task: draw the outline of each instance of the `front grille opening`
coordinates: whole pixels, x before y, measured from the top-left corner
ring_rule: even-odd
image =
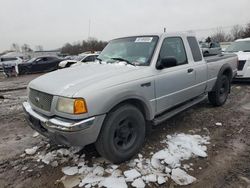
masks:
[[[240,70],[241,72],[241,69],[242,71],[246,62],[244,59],[244,61],[240,60],[238,64],[238,68],[237,66],[238,70]]]
[[[53,95],[48,94],[43,92],[32,89],[30,89],[29,95],[29,99],[32,104],[37,107],[41,109],[46,111],[50,111],[51,107],[51,104],[53,99]]]

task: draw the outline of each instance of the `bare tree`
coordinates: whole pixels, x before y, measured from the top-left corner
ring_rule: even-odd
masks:
[[[244,30],[243,38],[244,37],[245,38],[250,37],[250,23],[248,23]]]
[[[217,42],[225,42],[230,41],[232,40],[230,35],[224,32],[225,31],[221,28],[218,28],[215,33],[211,36],[212,41]]]
[[[244,28],[243,27],[239,25],[235,25],[231,30],[231,34],[233,38],[233,40],[239,39],[243,37],[244,33]]]
[[[43,46],[42,45],[38,45],[35,47],[36,51],[43,51]]]
[[[88,51],[101,51],[107,44],[108,43],[104,41],[100,41],[94,38],[88,38],[88,40],[83,40],[82,43],[77,42],[77,43],[70,44],[70,43],[65,44],[61,49],[61,52],[64,54],[75,55]]]
[[[29,52],[33,51],[28,44],[23,44],[23,47],[22,45],[21,49],[23,53],[28,52]]]
[[[20,48],[18,44],[17,43],[13,43],[11,46],[11,50],[18,52],[20,52]]]

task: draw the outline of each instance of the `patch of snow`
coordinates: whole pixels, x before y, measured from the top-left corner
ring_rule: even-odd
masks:
[[[120,178],[114,177],[109,177],[105,178],[102,182],[100,182],[98,186],[100,187],[104,186],[102,187],[111,188],[126,188],[128,187],[125,181],[124,177],[118,177]]]
[[[57,161],[53,161],[51,164],[52,167],[57,167],[58,166],[58,162]]]
[[[126,178],[126,180],[131,181],[132,181],[137,178],[141,176],[141,174],[135,169],[131,169],[133,170],[128,170],[124,172],[124,174]]]
[[[196,178],[187,174],[187,173],[179,168],[175,168],[177,169],[173,169],[172,172],[171,177],[173,181],[179,185],[188,185],[194,182],[195,180],[196,182]]]
[[[165,173],[171,173],[171,169],[167,167],[165,167]]]
[[[38,148],[36,145],[35,147],[31,148],[25,149],[25,153],[29,155],[34,155],[36,152]]]
[[[63,166],[62,171],[65,175],[69,175],[70,176],[74,175],[78,173],[78,167],[72,167],[66,166],[68,167],[64,167]]]
[[[161,150],[154,154],[151,160],[152,165],[155,169],[157,163],[157,159],[159,161],[163,160],[169,167],[173,168],[180,167],[182,159],[183,160],[187,160],[191,158],[192,156],[207,157],[206,151],[207,149],[205,145],[204,147],[204,144],[208,144],[209,137],[201,137],[200,135],[196,135],[176,134],[178,135],[169,136],[167,142],[168,146],[169,147],[162,150]],[[159,164],[160,164],[158,161],[158,166],[162,168]]]
[[[142,177],[144,181],[148,183],[149,182],[156,182],[157,180],[157,178],[155,174],[150,174],[146,176],[144,176]]]
[[[222,126],[222,123],[218,122],[214,124],[217,126]]]
[[[82,178],[81,184],[80,182],[79,187],[81,187],[87,184],[97,184],[105,179],[104,177],[98,176],[92,174],[88,174],[83,180]]]
[[[173,135],[168,135],[161,143],[167,147],[155,153],[150,153],[153,154],[150,158],[144,158],[142,154],[138,154],[138,157],[129,161],[124,163],[126,171],[119,170],[120,166],[111,163],[105,159],[100,157],[98,158],[92,156],[91,163],[85,160],[85,155],[80,155],[79,152],[81,148],[74,148],[72,147],[68,149],[62,148],[51,151],[48,143],[44,151],[39,151],[36,155],[30,156],[38,161],[54,167],[66,163],[70,163],[71,166],[62,167],[62,171],[65,175],[60,180],[65,186],[76,185],[87,187],[111,187],[109,188],[118,187],[127,187],[127,184],[133,187],[144,187],[153,182],[156,185],[162,185],[171,177],[178,185],[187,185],[195,181],[196,179],[185,172],[184,170],[194,170],[191,168],[192,163],[182,165],[181,162],[197,156],[202,157],[207,157],[206,149],[207,150],[206,144],[209,144],[209,137],[196,135],[182,134],[177,134]],[[38,168],[43,167],[41,164]],[[46,141],[42,144],[46,145]],[[43,148],[41,145],[39,148]]]
[[[162,176],[158,176],[157,183],[160,185],[165,183],[166,181],[164,177]]]
[[[93,170],[93,174],[100,176],[103,176],[104,174],[104,168],[100,166],[98,166]]]
[[[39,137],[39,133],[37,132],[36,132],[33,134],[33,138],[37,137],[38,135]]]
[[[144,188],[146,186],[144,182],[141,178],[137,178],[139,179],[134,180],[132,184],[131,183],[132,187],[140,188]]]
[[[43,163],[48,164],[52,161],[54,160],[54,155],[50,152],[48,153],[44,156],[41,155],[40,158],[41,159]]]

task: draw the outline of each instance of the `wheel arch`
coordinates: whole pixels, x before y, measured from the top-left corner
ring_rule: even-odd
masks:
[[[117,108],[122,105],[126,104],[130,104],[138,108],[142,113],[146,120],[152,120],[153,118],[153,114],[149,104],[147,104],[145,100],[141,98],[134,96],[133,97],[129,97],[124,99],[124,98],[117,101],[113,105],[109,106],[107,111],[109,112]]]
[[[212,90],[213,91],[215,91],[216,86],[219,78],[223,75],[225,75],[229,78],[230,84],[233,78],[233,71],[230,65],[226,63],[226,64],[223,65],[219,71],[217,76],[217,80]]]

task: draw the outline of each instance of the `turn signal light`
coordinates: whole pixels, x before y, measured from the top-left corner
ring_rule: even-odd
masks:
[[[84,99],[75,99],[74,104],[74,114],[78,114],[87,113],[87,108],[86,103]]]

